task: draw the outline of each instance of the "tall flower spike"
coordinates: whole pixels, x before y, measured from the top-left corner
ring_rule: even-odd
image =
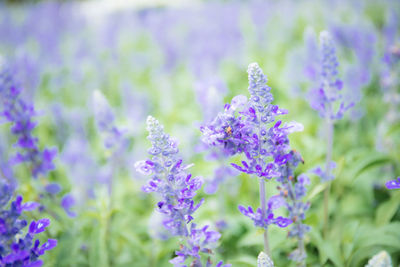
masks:
[[[9,70],[2,70],[0,74],[0,115],[7,121],[13,124],[11,131],[18,139],[14,146],[19,148],[19,151],[10,162],[14,164],[25,162],[29,162],[32,175],[36,178],[40,174],[46,175],[49,171],[54,169],[53,160],[57,152],[56,148],[40,150],[38,144],[38,139],[31,134],[37,124],[33,119],[36,114],[33,105],[24,101],[21,96],[21,90],[15,83]]]
[[[343,83],[338,76],[338,68],[339,64],[337,59],[336,52],[331,35],[328,32],[324,31],[320,33],[320,83],[319,87],[310,91],[309,98],[310,104],[312,108],[319,112],[320,116],[324,118],[328,118],[331,120],[337,120],[342,118],[345,111],[352,107],[355,103],[346,103],[342,93]]]
[[[295,122],[284,124],[280,121],[276,121],[276,116],[286,114],[286,110],[281,109],[277,106],[272,104],[273,98],[270,88],[266,85],[267,79],[257,63],[251,63],[248,68],[249,87],[250,99],[240,95],[233,98],[231,104],[225,105],[225,110],[221,113],[208,125],[202,127],[203,140],[214,146],[226,151],[231,155],[244,154],[246,158],[240,164],[230,164],[239,171],[259,177],[260,187],[260,208],[255,211],[250,207],[239,206],[239,212],[253,220],[254,224],[267,230],[270,224],[275,224],[280,227],[286,227],[292,223],[292,218],[275,217],[273,210],[282,206],[291,207],[285,201],[285,196],[272,196],[267,203],[265,195],[265,179],[275,178],[285,186],[292,175],[299,161],[291,151],[288,137],[290,133],[303,130],[303,126]],[[269,254],[267,231],[264,231],[264,244],[265,252]]]
[[[193,221],[194,219],[193,214],[200,206],[205,201],[203,200],[196,204],[193,199],[202,185],[203,181],[201,177],[193,177],[186,170],[193,165],[183,165],[183,161],[179,158],[178,151],[177,142],[164,132],[164,127],[154,118],[150,116],[147,119],[147,129],[149,133],[148,139],[151,143],[151,148],[147,151],[150,155],[150,159],[137,162],[135,165],[137,171],[142,174],[151,176],[150,181],[142,188],[145,193],[155,192],[159,194],[161,199],[157,204],[157,210],[164,215],[163,225],[173,235],[180,236],[184,242],[176,253],[176,257],[170,261],[175,266],[183,266],[190,259],[192,266],[202,266],[201,254],[210,254],[220,236],[218,232],[209,230],[207,225],[199,229]],[[230,266],[224,265],[220,262],[216,266]],[[211,266],[208,259],[206,266]]]
[[[96,89],[93,94],[93,99],[94,111],[97,125],[101,133],[105,136],[104,140],[104,144],[106,148],[111,148],[117,145],[121,140],[123,135],[122,131],[115,126],[115,117],[113,112],[107,100],[101,92]]]
[[[320,73],[320,84],[319,88],[310,90],[310,103],[311,107],[318,111],[321,117],[324,118],[326,125],[326,151],[325,168],[323,171],[321,167],[316,167],[313,172],[319,176],[323,182],[328,182],[327,187],[324,192],[324,235],[326,236],[328,229],[329,196],[330,188],[330,181],[334,179],[332,171],[335,165],[332,159],[334,132],[334,124],[335,120],[341,119],[345,111],[352,107],[354,103],[346,103],[342,93],[343,83],[338,77],[338,62],[334,45],[331,35],[328,32],[324,31],[320,33],[320,62],[321,66]]]

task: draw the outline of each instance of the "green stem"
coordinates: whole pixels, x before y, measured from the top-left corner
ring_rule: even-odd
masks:
[[[326,159],[325,174],[327,178],[329,178],[331,170],[332,153],[333,147],[333,137],[334,131],[333,122],[328,116],[327,121],[327,138],[326,142],[327,146],[326,151]],[[325,238],[327,237],[327,233],[329,228],[329,201],[330,191],[331,181],[327,181],[328,184],[324,192],[324,224],[323,233]]]
[[[266,199],[265,186],[265,182],[263,178],[260,178],[260,201],[262,218],[264,219],[265,218],[266,210]],[[270,251],[268,237],[268,229],[264,229],[264,235],[263,233],[264,243],[264,251],[269,257],[270,255]]]

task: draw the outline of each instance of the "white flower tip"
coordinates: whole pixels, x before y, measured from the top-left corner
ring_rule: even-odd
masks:
[[[251,73],[258,69],[260,69],[260,68],[257,62],[252,62],[254,63],[250,63],[248,66],[248,72]]]
[[[287,124],[288,128],[290,128],[290,132],[300,132],[304,130],[304,126],[300,123],[293,121]]]
[[[194,166],[194,163],[193,163],[186,165],[183,169],[185,170],[190,168]]]
[[[104,106],[105,103],[107,103],[107,101],[105,97],[101,91],[97,89],[93,91],[93,99],[95,106],[99,105]]]
[[[331,35],[328,31],[324,30],[325,31],[320,32],[319,39],[320,37],[320,42],[322,43],[326,42],[330,42],[332,40],[332,36]]]
[[[149,115],[146,120],[146,123],[148,127],[148,131],[151,128],[157,127],[159,125],[159,121],[153,117],[154,116]]]
[[[247,102],[247,97],[243,95],[238,95],[234,97],[231,102],[231,107],[233,110],[237,110],[239,108],[243,107]]]
[[[268,255],[263,252],[260,252],[258,256],[257,262],[257,266],[260,267],[274,267],[274,263],[273,262]]]
[[[392,267],[392,264],[390,256],[386,251],[381,251],[370,259],[365,267]]]

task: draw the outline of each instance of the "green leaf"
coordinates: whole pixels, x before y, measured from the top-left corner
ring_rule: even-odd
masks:
[[[312,228],[310,232],[309,233],[312,243],[314,243],[316,245],[319,252],[319,256],[320,264],[323,265],[327,262],[328,258],[326,251],[323,249],[324,243],[324,242],[320,233],[320,232]]]
[[[372,154],[372,155],[365,157],[363,157],[359,160],[354,163],[352,170],[349,176],[353,179],[353,181],[361,174],[370,168],[385,164],[392,161],[392,158],[386,155],[380,154]]]
[[[334,240],[330,240],[326,242],[325,242],[322,248],[324,248],[323,249],[327,256],[335,265],[336,266],[344,266],[344,263],[340,252],[340,248],[339,243],[334,242]]]
[[[253,257],[246,255],[244,255],[237,258],[235,258],[231,260],[229,260],[229,263],[233,265],[231,266],[239,266],[248,267],[252,267],[256,266],[257,262],[257,257]]]
[[[328,185],[328,183],[322,183],[317,185],[311,190],[312,191],[308,195],[306,199],[308,200],[306,201],[310,201],[316,196],[320,193],[323,192]]]
[[[379,206],[376,212],[376,214],[375,221],[376,225],[381,226],[386,224],[390,222],[390,221],[397,211],[399,207],[400,201],[400,194],[398,191],[397,194],[393,195],[391,199],[385,202]]]

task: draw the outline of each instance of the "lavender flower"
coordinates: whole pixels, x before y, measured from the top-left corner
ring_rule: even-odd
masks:
[[[319,80],[320,78],[320,85],[318,88],[310,90],[309,98],[311,107],[319,112],[320,116],[324,118],[328,118],[331,120],[337,120],[342,118],[345,111],[352,107],[354,104],[353,102],[347,103],[342,94],[343,82],[338,77],[338,62],[334,45],[331,35],[325,31],[320,33],[320,62],[321,66]]]
[[[386,182],[386,187],[389,189],[400,189],[400,177],[397,178],[397,179]]]
[[[292,223],[292,219],[274,216],[273,210],[287,204],[282,196],[272,196],[267,204],[265,197],[265,179],[276,177],[278,181],[285,185],[289,178],[293,176],[294,168],[297,164],[291,163],[296,160],[294,154],[290,149],[288,134],[295,131],[301,131],[303,126],[295,122],[284,124],[280,121],[275,121],[275,116],[286,114],[286,110],[281,109],[277,106],[272,104],[273,98],[270,88],[266,85],[267,79],[257,64],[253,63],[248,67],[250,100],[240,95],[233,98],[232,103],[225,105],[225,111],[221,113],[208,125],[202,127],[203,141],[213,146],[219,147],[229,155],[244,154],[247,160],[243,160],[241,165],[231,164],[234,168],[242,172],[260,177],[260,201],[261,207],[255,211],[250,207],[239,206],[239,211],[254,221],[255,226],[261,227],[267,230],[269,225],[275,224],[281,227],[286,227]],[[267,234],[265,230],[264,235],[264,250],[269,253]]]
[[[297,181],[295,181],[293,176],[289,176],[286,183],[283,183],[282,187],[280,187],[281,194],[286,200],[287,209],[289,210],[289,218],[294,222],[290,228],[288,236],[294,238],[298,239],[298,246],[289,256],[290,259],[296,262],[301,266],[305,266],[305,260],[307,256],[304,245],[304,235],[310,230],[309,226],[303,223],[303,221],[305,218],[305,213],[310,207],[310,202],[303,202],[302,199],[306,194],[306,187],[310,182],[309,178],[303,174],[297,177]],[[295,168],[297,164],[301,161],[301,156],[295,153],[294,158],[291,164],[288,164],[289,168]]]
[[[49,239],[41,245],[39,240],[34,240],[34,236],[46,230],[45,229],[50,223],[50,219],[41,219],[37,221],[32,221],[29,226],[28,232],[23,236],[21,230],[27,226],[27,221],[19,218],[23,211],[28,211],[36,209],[40,204],[33,202],[22,203],[22,196],[17,196],[16,200],[12,202],[9,209],[4,209],[10,199],[12,190],[5,184],[0,184],[0,189],[1,193],[0,198],[0,266],[42,266],[43,261],[39,259],[46,251],[54,248],[57,244],[57,240]]]
[[[217,192],[220,185],[224,183],[226,180],[230,178],[238,175],[238,172],[234,169],[231,168],[227,166],[222,165],[223,163],[222,164],[221,162],[221,166],[217,167],[214,172],[214,176],[206,183],[204,190],[205,193],[209,194],[213,194]],[[223,157],[221,160],[221,157],[218,161],[223,162]]]
[[[325,31],[320,33],[320,63],[321,65],[319,78],[320,80],[320,84],[319,88],[310,90],[310,96],[309,98],[311,107],[318,111],[320,116],[325,119],[326,125],[326,151],[325,170],[318,166],[313,172],[321,177],[322,181],[328,182],[327,187],[324,192],[324,235],[327,235],[328,225],[329,201],[330,181],[334,179],[334,175],[330,174],[336,163],[332,162],[332,156],[334,132],[334,122],[342,118],[345,112],[354,105],[354,102],[347,102],[343,95],[342,89],[343,87],[343,83],[338,77],[338,62],[333,41],[329,33]]]
[[[53,160],[57,152],[55,148],[49,149],[45,148],[42,152],[38,146],[38,139],[32,135],[32,130],[36,127],[37,123],[33,121],[32,117],[36,115],[33,105],[24,101],[21,96],[21,90],[15,83],[9,71],[4,69],[0,74],[0,93],[1,99],[0,108],[0,116],[4,117],[6,121],[11,122],[13,125],[11,131],[18,139],[16,144],[13,145],[21,150],[19,151],[10,162],[14,164],[24,162],[29,162],[31,166],[31,173],[35,178],[40,174],[46,175],[49,171],[54,169]]]
[[[386,18],[388,19],[384,28],[384,47],[383,61],[380,80],[383,97],[384,102],[387,104],[387,112],[378,126],[378,132],[376,140],[378,150],[388,150],[395,145],[395,138],[390,135],[390,128],[399,121],[400,117],[398,112],[400,105],[400,94],[398,90],[400,83],[399,75],[400,71],[400,35],[398,34],[399,16],[393,12]]]
[[[263,217],[262,211],[259,207],[255,213],[250,206],[247,209],[239,204],[239,211],[244,215],[248,217],[253,220],[255,226],[267,229],[269,225],[274,224],[278,225],[280,227],[286,227],[293,222],[289,219],[285,218],[281,216],[277,217],[274,217],[273,210],[285,205],[285,200],[278,195],[270,198],[267,204],[267,209]]]
[[[200,206],[204,202],[203,198],[199,203],[195,204],[193,199],[202,185],[203,181],[201,177],[193,177],[185,171],[192,165],[183,165],[182,159],[179,159],[177,141],[164,132],[163,126],[150,115],[147,119],[147,129],[149,133],[148,140],[151,142],[152,146],[148,151],[151,157],[147,160],[136,162],[135,167],[139,173],[151,176],[151,180],[143,187],[143,191],[148,193],[152,192],[156,192],[161,196],[162,200],[157,203],[158,211],[164,214],[163,225],[169,230],[172,235],[181,236],[185,241],[180,250],[176,252],[176,257],[170,261],[175,266],[184,266],[185,261],[190,259],[192,266],[203,266],[201,260],[200,253],[210,254],[214,243],[219,239],[220,235],[218,232],[208,230],[208,225],[199,229],[193,221],[193,214]],[[205,266],[211,266],[209,258]],[[218,263],[217,266],[222,266],[222,263]]]
[[[61,205],[62,207],[65,211],[69,217],[76,217],[77,215],[76,213],[71,210],[74,205],[75,207],[76,202],[75,197],[74,199],[73,195],[68,193],[69,194],[64,195],[62,199],[61,200]]]
[[[111,148],[119,144],[122,139],[123,135],[122,131],[115,126],[115,117],[111,108],[107,100],[101,92],[96,89],[93,94],[93,102],[95,114],[97,125],[101,133],[105,136],[104,140],[104,144],[106,148]]]

